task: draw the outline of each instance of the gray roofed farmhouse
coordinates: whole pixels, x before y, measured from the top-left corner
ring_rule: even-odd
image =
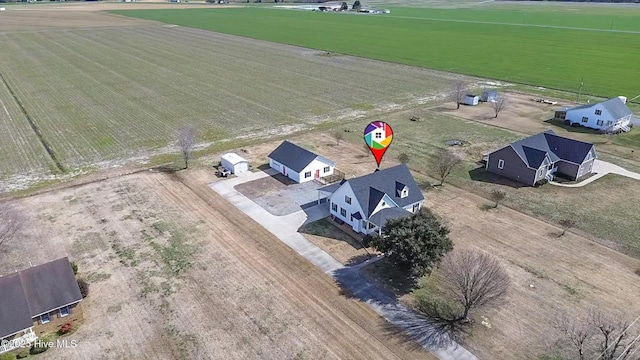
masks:
[[[489,154],[487,158],[486,170],[532,186],[542,181],[552,181],[555,176],[560,176],[573,180],[586,176],[592,172],[593,162],[597,157],[594,145],[584,142],[560,136],[551,130],[549,130],[512,143]]]
[[[571,108],[564,108],[560,109],[555,112],[554,119],[561,121],[570,126],[581,126],[598,130],[605,130],[613,132],[630,131],[631,127],[632,111],[626,106],[626,98],[622,97],[615,97],[599,103],[587,104]]]
[[[408,168],[404,163],[384,170],[378,170],[370,174],[342,181],[339,185],[333,184],[318,190],[322,194],[327,194],[331,214],[352,226],[354,231],[366,234],[376,231],[380,232],[387,220],[409,216],[419,210],[424,199],[421,191]]]

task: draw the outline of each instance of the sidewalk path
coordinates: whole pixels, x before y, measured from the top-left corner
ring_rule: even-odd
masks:
[[[607,162],[599,160],[595,160],[592,171],[596,174],[578,183],[571,184],[567,184],[559,183],[552,181],[549,183],[557,186],[568,187],[581,187],[601,178],[608,174],[615,174],[635,179],[640,180],[640,174],[625,169],[617,165]]]
[[[265,172],[249,173],[243,173],[236,178],[216,182],[208,185],[215,191],[224,197],[232,204],[263,226],[283,242],[333,278],[346,290],[370,306],[379,314],[393,324],[406,331],[416,339],[420,344],[442,360],[475,360],[476,356],[457,344],[444,348],[434,347],[427,339],[416,336],[411,333],[411,329],[419,320],[413,312],[398,302],[395,296],[366,279],[361,272],[362,268],[381,259],[382,255],[356,265],[345,266],[301,235],[298,231],[301,225],[321,219],[329,215],[327,204],[318,205],[284,216],[277,216],[273,215],[234,189],[234,186],[275,174],[274,170],[270,169]]]

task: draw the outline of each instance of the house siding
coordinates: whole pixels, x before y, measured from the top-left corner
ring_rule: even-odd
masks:
[[[535,182],[537,169],[532,169],[527,166],[513,149],[510,145],[493,153],[489,154],[486,166],[486,170],[492,173],[500,175],[528,185],[533,185]],[[500,159],[504,160],[504,165],[503,169],[498,169],[498,163]]]
[[[329,198],[329,206],[330,214],[342,220],[351,226],[353,230],[358,232],[361,230],[360,226],[364,227],[365,220],[367,219],[365,214],[357,200],[349,183],[347,182],[337,189]],[[350,215],[358,212],[362,213],[363,221],[355,219],[352,222]],[[345,216],[340,215],[340,208],[344,208],[347,212]],[[349,196],[351,199],[351,204],[347,204],[345,201],[345,196]],[[337,211],[333,211],[331,204],[335,203],[338,206]]]
[[[583,163],[578,170],[578,174],[580,174],[580,177],[583,177],[591,173],[592,173],[593,169],[594,158]]]
[[[319,171],[319,177],[331,175],[334,173],[334,167],[330,164],[323,162],[317,158],[311,162],[307,167],[300,172],[299,177],[299,182],[305,182],[310,181],[316,179],[315,175],[316,171]],[[311,178],[304,178],[305,172],[311,172]],[[329,172],[325,173],[323,171],[328,165],[330,168]]]
[[[69,306],[70,310],[69,316],[61,317],[60,318],[59,309],[54,310],[49,313],[51,318],[51,322],[44,324],[40,324],[40,318],[39,316],[33,319],[34,323],[34,333],[39,337],[45,334],[50,332],[54,332],[60,329],[63,324],[70,322],[75,323],[83,319],[83,313],[81,303],[77,303]]]
[[[616,118],[600,104],[595,104],[592,106],[587,108],[571,110],[567,110],[566,115],[566,119],[570,121],[570,123],[577,123],[585,127],[602,130],[611,126],[614,131],[619,129],[625,125],[629,125],[631,116],[627,116],[620,118]],[[589,118],[587,122],[582,122],[583,117]],[[596,116],[596,110],[600,110],[601,114]],[[602,120],[602,125],[598,125],[598,120]],[[610,120],[613,124],[607,124]]]

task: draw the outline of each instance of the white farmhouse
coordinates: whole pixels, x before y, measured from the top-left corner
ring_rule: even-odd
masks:
[[[588,104],[572,108],[564,108],[555,112],[555,119],[563,122],[568,125],[577,126],[573,124],[600,130],[617,131],[629,131],[632,114],[631,110],[626,105],[626,98],[621,96],[610,99],[603,102],[592,104]]]
[[[320,194],[327,196],[331,215],[335,216],[351,226],[354,231],[365,234],[376,232],[380,233],[387,220],[408,216],[420,210],[424,199],[423,195],[406,165],[402,164],[387,169],[376,171],[367,175],[347,180],[319,189]]]
[[[298,183],[302,183],[333,174],[335,167],[335,163],[325,158],[286,140],[276,148],[273,152],[268,155],[270,167],[274,169]]]

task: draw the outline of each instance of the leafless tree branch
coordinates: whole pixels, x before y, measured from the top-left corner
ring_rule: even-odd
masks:
[[[187,169],[189,165],[189,161],[191,160],[195,139],[195,128],[191,125],[183,127],[179,130],[178,139],[178,145],[181,151],[182,156],[185,163],[185,169]]]
[[[497,118],[499,114],[504,108],[506,106],[507,100],[503,95],[498,95],[495,99],[495,100],[491,102],[493,110],[494,110],[495,118]]]
[[[453,85],[453,92],[452,99],[455,103],[456,105],[456,109],[459,109],[462,102],[464,98],[468,91],[468,86],[466,82],[462,81],[456,81]]]
[[[6,203],[0,203],[0,245],[13,239],[16,233],[21,229],[25,222],[25,219],[21,213],[13,206],[5,202]]]
[[[455,167],[463,161],[456,155],[452,151],[442,149],[444,150],[439,151],[436,157],[440,182],[439,186],[443,185],[444,181],[450,174]]]

